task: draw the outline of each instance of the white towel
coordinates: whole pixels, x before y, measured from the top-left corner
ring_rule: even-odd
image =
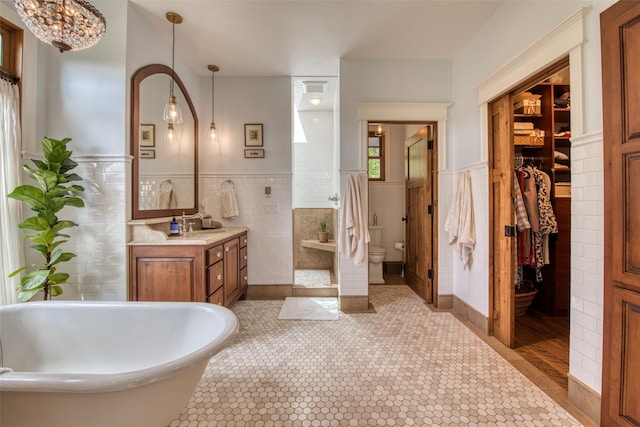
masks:
[[[449,244],[454,247],[463,263],[463,268],[470,268],[472,259],[471,256],[476,242],[473,203],[471,187],[471,176],[469,171],[465,171],[459,177],[453,201],[445,222],[445,229],[449,234]]]
[[[345,194],[343,198],[339,236],[339,250],[343,258],[351,258],[355,266],[359,266],[368,261],[367,243],[371,240],[367,224],[367,219],[362,202],[360,182],[357,176],[349,175],[347,178]]]
[[[173,188],[161,188],[159,192],[157,203],[157,209],[175,209],[177,206],[177,201],[174,193]]]
[[[221,190],[221,209],[223,218],[230,218],[237,217],[239,214],[237,203],[235,195],[235,188],[226,188]]]

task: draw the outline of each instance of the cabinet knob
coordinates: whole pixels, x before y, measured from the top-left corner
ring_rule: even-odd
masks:
[[[222,278],[222,277],[220,274],[216,276],[217,281],[218,280],[221,280]]]
[[[227,252],[231,251],[230,250],[230,247],[226,247],[225,250]]]
[[[248,280],[248,276],[244,276],[244,280],[247,281]]]
[[[223,257],[222,256],[222,253],[220,252],[219,252],[215,255],[219,258]]]
[[[247,260],[247,256],[245,254],[244,259]]]
[[[244,240],[245,245],[248,241],[247,239],[244,239]]]

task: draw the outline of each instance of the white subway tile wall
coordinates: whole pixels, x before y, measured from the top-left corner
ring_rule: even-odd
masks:
[[[292,178],[290,174],[232,175],[221,176],[210,174],[203,174],[200,178],[200,187],[201,211],[211,214],[214,220],[220,221],[225,226],[242,226],[248,228],[249,285],[288,284],[293,283],[292,224]],[[239,214],[238,218],[222,219],[220,199],[222,185],[227,179],[233,183],[226,183],[225,188],[229,185],[234,185]],[[265,196],[265,187],[271,187],[270,197]]]
[[[140,208],[145,210],[152,209],[159,209],[158,200],[160,193],[161,186],[168,185],[172,186],[177,206],[193,206],[194,197],[193,186],[193,176],[178,175],[154,174],[146,174],[140,177],[139,187],[140,191],[139,202]],[[170,179],[170,184],[165,182]]]
[[[293,207],[298,208],[330,208],[335,206],[329,199],[336,191],[337,172],[338,167],[335,163],[334,153],[335,145],[333,134],[333,111],[315,111],[307,112],[303,111],[298,113],[306,132],[307,143],[293,143]]]
[[[369,224],[373,226],[373,219],[374,213],[377,217],[377,225],[383,227],[382,232],[382,246],[386,251],[385,261],[394,261],[398,262],[402,260],[402,252],[394,248],[394,243],[405,239],[404,232],[404,223],[401,218],[405,215],[405,195],[404,182],[369,182]]]
[[[476,235],[476,243],[472,255],[471,267],[465,270],[458,255],[448,243],[450,235],[442,229],[441,237],[448,247],[445,251],[450,251],[453,268],[453,294],[469,304],[484,315],[488,316],[488,290],[489,242],[488,169],[486,163],[481,163],[465,168],[471,172],[471,182]],[[450,208],[459,175],[464,169],[452,172],[452,180],[449,189],[450,193],[445,195],[441,186],[439,197],[441,201],[439,215],[443,216],[442,221],[446,221],[446,217]],[[479,292],[479,286],[483,283],[487,283],[483,292]],[[444,289],[439,292],[445,293]]]
[[[571,161],[572,226],[571,235],[571,299],[570,370],[571,374],[596,391],[601,391],[603,309],[604,231],[603,205],[604,191],[603,185],[602,138],[601,131],[579,137],[572,138]]]
[[[438,293],[442,295],[449,295],[453,294],[453,251],[448,243],[449,235],[444,229],[446,218],[452,202],[455,175],[451,170],[439,171],[438,180],[438,201],[437,205],[438,225],[438,260],[437,271]]]
[[[58,216],[76,222],[79,226],[65,230],[72,238],[60,248],[78,255],[69,262],[59,265],[59,271],[70,274],[69,282],[63,286],[64,294],[58,299],[81,300],[115,300],[122,301],[127,299],[127,209],[130,196],[130,186],[126,184],[131,171],[131,162],[122,156],[73,156],[78,165],[74,171],[84,179],[77,183],[86,188],[82,196],[85,203],[85,208],[64,208]],[[27,262],[42,263],[42,258],[32,250],[26,249]],[[25,215],[31,215],[31,211],[25,210]],[[27,248],[32,243],[27,241]]]

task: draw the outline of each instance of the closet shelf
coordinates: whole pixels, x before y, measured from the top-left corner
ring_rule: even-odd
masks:
[[[514,114],[514,117],[517,118],[540,118],[544,116],[541,114],[525,114],[517,113],[519,114]]]

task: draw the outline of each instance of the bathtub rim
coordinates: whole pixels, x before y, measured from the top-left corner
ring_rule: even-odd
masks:
[[[192,368],[204,359],[209,359],[229,345],[235,337],[239,329],[238,319],[232,311],[222,306],[208,303],[190,302],[87,301],[34,301],[36,302],[21,303],[0,307],[0,316],[3,311],[25,310],[29,306],[33,307],[54,305],[63,307],[67,306],[130,307],[134,306],[143,307],[187,307],[194,310],[203,310],[220,316],[224,322],[224,326],[216,339],[186,355],[162,364],[153,365],[149,367],[132,371],[105,374],[93,373],[43,373],[30,371],[18,372],[13,371],[0,374],[0,393],[11,392],[47,392],[100,393],[124,390],[154,383]]]

